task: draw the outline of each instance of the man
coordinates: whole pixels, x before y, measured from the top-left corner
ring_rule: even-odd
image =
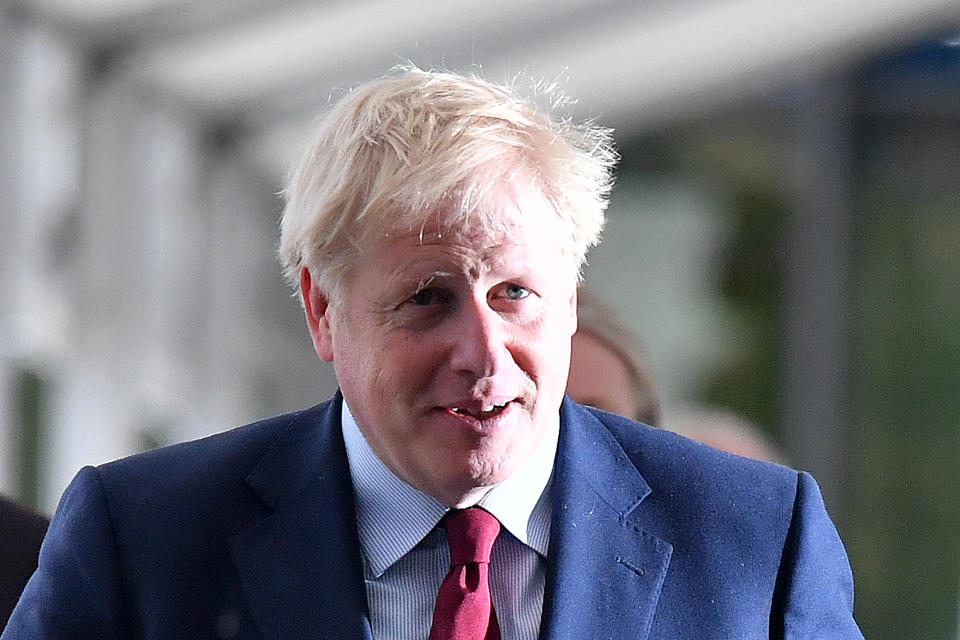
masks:
[[[614,157],[607,132],[550,118],[511,91],[471,77],[406,69],[351,92],[328,114],[288,184],[279,248],[289,279],[298,283],[316,352],[334,364],[342,393],[317,407],[193,442],[82,470],[63,496],[33,576],[2,640],[18,638],[503,638],[860,638],[851,614],[852,585],[846,556],[812,479],[785,468],[735,458],[564,399],[579,266],[599,234]]]

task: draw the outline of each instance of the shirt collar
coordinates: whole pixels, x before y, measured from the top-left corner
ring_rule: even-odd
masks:
[[[376,579],[431,532],[447,510],[446,505],[406,483],[390,471],[369,446],[344,399],[342,411],[342,429],[355,496],[359,537],[369,573]],[[549,491],[559,432],[559,413],[531,457],[513,476],[490,490],[478,504],[494,515],[513,536],[545,557],[547,553],[551,512]]]

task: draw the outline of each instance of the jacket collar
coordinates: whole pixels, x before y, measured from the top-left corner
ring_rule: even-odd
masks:
[[[647,638],[672,552],[671,544],[644,531],[634,511],[652,491],[619,443],[595,415],[566,398],[561,407],[561,432],[555,468],[553,513],[547,582],[540,637],[550,640],[618,637],[628,630],[631,638]]]
[[[229,548],[252,612],[265,636],[279,638],[331,637],[342,638],[373,638],[370,634],[352,490],[340,425],[341,398],[339,392],[332,400],[291,416],[291,421],[246,479],[248,486],[269,507],[270,513],[229,539]]]
[[[264,516],[229,538],[229,549],[252,610],[265,636],[280,638],[326,637],[371,639],[352,487],[340,425],[342,399],[339,393],[330,401],[291,416],[289,424],[245,481],[268,509]],[[615,438],[593,413],[565,398],[561,408],[561,426],[553,479],[553,508],[541,637],[547,640],[617,637],[629,629],[631,637],[644,639],[649,631],[672,552],[671,544],[644,531],[634,511],[652,491]]]

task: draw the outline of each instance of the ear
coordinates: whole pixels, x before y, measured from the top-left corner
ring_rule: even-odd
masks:
[[[304,306],[307,323],[315,350],[319,357],[325,361],[333,362],[333,352],[331,326],[329,320],[330,313],[329,298],[313,281],[308,268],[302,267],[300,273],[300,288]]]

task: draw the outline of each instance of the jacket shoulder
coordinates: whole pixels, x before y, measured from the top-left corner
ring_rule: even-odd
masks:
[[[588,407],[579,408],[601,423],[620,445],[648,481],[658,480],[686,483],[698,480],[706,482],[720,482],[722,486],[742,484],[752,485],[761,479],[789,491],[791,495],[795,492],[798,479],[796,470],[782,465],[743,457],[719,450],[664,429],[656,428],[624,418],[618,415]]]
[[[649,531],[680,542],[709,539],[711,535],[738,540],[737,546],[758,550],[765,547],[770,554],[777,554],[787,534],[802,478],[796,470],[780,465],[746,458],[718,450],[666,430],[651,427],[609,413],[578,406],[583,420],[596,420],[613,438],[650,488],[650,494],[640,505],[639,510],[646,513],[659,531]]]
[[[331,400],[310,408],[273,417],[198,439],[163,447],[100,465],[96,470],[106,498],[122,513],[124,508],[130,508],[132,513],[148,509],[154,512],[167,506],[187,512],[194,508],[221,508],[225,497],[235,493],[264,457],[279,450],[289,455],[306,457],[318,439],[325,437],[335,403]]]

